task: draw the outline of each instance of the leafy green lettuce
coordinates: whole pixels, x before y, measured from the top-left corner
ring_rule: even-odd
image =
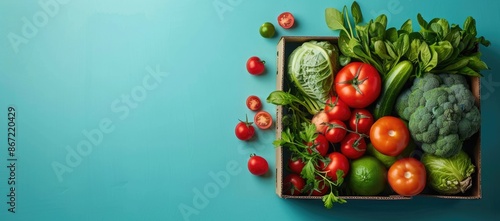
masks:
[[[425,165],[427,172],[427,184],[436,191],[442,194],[451,195],[459,193],[463,193],[472,186],[472,180],[471,175],[475,172],[475,167],[472,163],[470,157],[462,150],[457,154],[448,158],[440,157],[429,154],[424,154],[421,159],[422,163]]]

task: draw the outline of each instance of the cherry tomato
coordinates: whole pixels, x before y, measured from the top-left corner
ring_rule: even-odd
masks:
[[[327,124],[329,121],[328,115],[323,111],[321,111],[314,115],[311,121],[311,123],[315,124],[316,128],[316,131],[319,133],[324,133],[327,127]]]
[[[329,184],[319,177],[317,178],[318,186],[316,189],[312,189],[309,195],[316,196],[322,196],[326,194],[327,194],[330,189],[330,188]]]
[[[345,121],[349,119],[351,114],[351,111],[348,105],[343,101],[336,96],[331,96],[326,102],[324,110],[326,114],[327,114],[329,119],[334,120],[334,119],[338,120]]]
[[[305,164],[301,158],[293,158],[293,157],[289,159],[288,164],[289,169],[294,173],[299,174],[301,174],[303,167],[304,169]]]
[[[322,170],[327,172],[326,174],[331,180],[335,182],[337,179],[337,174],[336,174],[338,170],[342,170],[343,172],[343,176],[341,177],[345,177],[348,173],[350,168],[349,162],[346,156],[339,152],[333,152],[328,155],[328,160],[327,158],[328,163],[325,167],[321,160],[319,164]]]
[[[366,144],[365,139],[358,134],[356,133],[350,133],[342,140],[340,149],[342,154],[344,154],[347,158],[352,159],[357,159],[364,155],[366,151]]]
[[[269,129],[273,123],[273,120],[271,115],[267,112],[262,110],[262,111],[257,112],[254,117],[254,121],[258,128],[261,129],[266,130],[264,129]]]
[[[260,58],[256,56],[252,56],[247,60],[246,67],[248,72],[253,75],[260,75],[264,73],[265,69],[265,61],[261,60]]]
[[[273,24],[269,22],[264,22],[266,23],[262,24],[259,30],[261,36],[265,38],[272,38],[275,34],[276,31],[274,26]]]
[[[246,118],[246,121],[241,121],[236,125],[235,130],[235,134],[238,139],[246,141],[246,140],[250,140],[255,134],[255,129],[252,124],[252,122],[248,122],[248,118]]]
[[[262,107],[262,103],[259,97],[254,95],[250,95],[246,100],[246,105],[249,109],[253,111],[257,111],[261,109]]]
[[[289,29],[289,28],[293,27],[295,20],[293,15],[289,12],[284,12],[280,14],[277,19],[280,26],[285,29]]]
[[[357,132],[365,134],[369,134],[371,126],[372,126],[374,122],[374,118],[372,114],[366,109],[354,109],[351,114],[350,118],[348,122],[350,129]]]
[[[315,149],[321,156],[325,156],[328,154],[329,148],[329,143],[325,136],[322,134],[318,134],[316,138],[313,143],[308,143],[308,146]],[[308,149],[308,152],[311,153],[311,149]]]
[[[338,96],[351,108],[364,108],[368,106],[376,100],[380,94],[382,81],[378,71],[371,65],[367,63],[357,62],[351,62],[342,68],[336,75],[334,81],[335,90]]]
[[[284,190],[283,190],[286,195],[301,195],[303,190],[306,183],[305,181],[300,175],[292,173],[286,176],[283,181],[284,186]]]
[[[399,118],[391,116],[385,116],[378,119],[372,126],[370,130],[370,140],[376,150],[377,150],[383,154],[390,156],[396,156],[400,154],[405,148],[408,144],[410,140],[410,134],[408,129],[404,121]]]
[[[414,158],[408,157],[397,160],[389,169],[388,172],[388,181],[392,189],[398,194],[404,196],[413,196],[418,194],[422,192],[426,185],[426,171],[424,166],[421,162]]]
[[[254,155],[256,154],[252,154],[251,153],[250,158],[247,164],[248,170],[253,174],[259,176],[263,175],[267,173],[269,169],[269,166],[267,160],[260,156]]]
[[[346,127],[345,123],[339,120],[330,120],[332,121],[328,122],[326,131],[325,132],[325,136],[328,141],[332,143],[338,143],[342,141],[346,135],[347,134]]]

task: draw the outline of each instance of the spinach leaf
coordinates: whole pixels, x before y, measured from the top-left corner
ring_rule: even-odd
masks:
[[[358,3],[354,1],[351,6],[351,9],[352,15],[354,19],[355,24],[358,24],[362,22],[363,18],[361,10]]]
[[[334,8],[326,8],[325,11],[325,18],[327,26],[332,30],[343,30],[347,32],[347,31],[345,28],[343,17],[342,13],[338,10]]]

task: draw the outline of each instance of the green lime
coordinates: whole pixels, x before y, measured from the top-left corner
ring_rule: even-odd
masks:
[[[414,140],[410,140],[408,146],[404,149],[402,153],[397,156],[391,156],[385,155],[380,152],[374,148],[374,147],[371,143],[367,145],[366,152],[369,155],[373,156],[383,163],[386,168],[388,168],[397,160],[401,158],[408,157],[415,150],[416,146],[416,144],[412,141]]]
[[[266,23],[262,24],[259,30],[260,31],[260,35],[265,38],[269,38],[273,37],[276,31],[274,26],[273,24],[269,22],[264,22]]]
[[[385,188],[387,183],[387,170],[383,164],[379,160],[372,156],[366,155],[362,157],[353,161],[352,160],[348,183],[351,190],[357,194],[367,196],[372,196],[377,195],[382,192]]]

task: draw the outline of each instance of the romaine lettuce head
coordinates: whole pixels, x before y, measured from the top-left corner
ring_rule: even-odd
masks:
[[[298,90],[312,99],[325,103],[328,98],[333,85],[334,73],[338,67],[338,51],[337,47],[327,41],[308,41],[299,46],[290,54],[288,62],[288,74],[291,80]]]
[[[459,193],[463,193],[472,186],[472,180],[471,175],[475,172],[475,167],[472,163],[470,157],[462,150],[457,154],[448,158],[440,157],[430,154],[424,154],[421,159],[421,160],[425,167],[427,172],[427,185],[436,191],[442,194],[451,195]]]

